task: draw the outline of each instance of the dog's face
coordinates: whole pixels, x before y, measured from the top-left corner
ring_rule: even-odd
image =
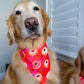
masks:
[[[84,77],[84,47],[82,47],[79,51],[78,55],[74,63],[76,67],[81,73]]]
[[[30,39],[35,39],[42,36],[43,34],[51,36],[51,32],[52,32],[50,27],[49,26],[49,18],[46,12],[39,7],[35,2],[31,1],[24,1],[26,2],[22,2],[16,5],[12,13],[8,19],[7,21],[8,27],[8,32],[9,30],[8,35],[9,40],[10,38],[10,45],[13,44],[17,37],[17,39],[19,38],[24,39],[28,40],[26,39],[32,38]]]
[[[25,38],[30,38],[28,37],[33,38],[38,38],[36,37],[42,35],[42,30],[43,32],[42,26],[43,28],[41,13],[41,9],[40,8],[36,3],[32,2],[28,2],[26,3],[22,4],[24,3],[19,3],[15,8],[13,12],[14,18],[15,16],[15,21],[18,25],[21,30],[22,37]]]

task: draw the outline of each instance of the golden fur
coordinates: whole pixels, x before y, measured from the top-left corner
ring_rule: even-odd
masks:
[[[34,48],[38,48],[42,46],[46,41],[47,39],[47,35],[50,36],[51,36],[52,32],[52,31],[49,25],[49,18],[47,14],[44,10],[40,9],[41,18],[40,18],[42,23],[41,23],[43,26],[43,31],[41,36],[35,39],[30,39],[32,38],[27,39],[23,39],[21,33],[21,29],[17,23],[15,19],[18,17],[14,17],[13,12],[10,16],[7,21],[8,29],[8,33],[7,37],[9,38],[9,44],[11,45],[15,42],[16,42],[18,46],[16,50],[14,52],[12,56],[11,63],[11,64],[8,68],[5,76],[4,79],[3,79],[1,84],[40,84],[31,74],[25,66],[22,60],[20,55],[20,51],[18,47],[25,48],[29,48],[27,49]],[[55,54],[52,50],[49,49],[49,55],[51,63],[51,68],[49,76],[47,82],[47,84],[59,84],[59,70],[58,65]],[[31,3],[28,1],[24,1],[26,2],[22,2],[19,4],[26,5],[26,3]],[[17,6],[19,5],[18,3]]]
[[[84,77],[84,47],[82,47],[79,51],[78,55],[75,61],[74,62],[74,66],[71,67],[66,71],[65,76],[62,77],[62,83],[60,84],[81,84],[79,76],[80,71],[81,73]]]

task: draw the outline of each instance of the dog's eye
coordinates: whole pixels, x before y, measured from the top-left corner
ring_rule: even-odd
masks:
[[[37,11],[40,9],[38,7],[34,7],[34,10]]]
[[[21,13],[21,11],[16,11],[16,15],[20,15]]]

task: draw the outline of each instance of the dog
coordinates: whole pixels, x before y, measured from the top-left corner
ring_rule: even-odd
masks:
[[[52,31],[49,25],[49,17],[45,11],[41,8],[33,1],[24,1],[19,3],[18,3],[13,10],[11,14],[7,20],[8,29],[8,33],[7,36],[9,40],[9,45],[11,45],[15,43],[16,41],[17,45],[17,49],[14,52],[11,58],[11,63],[7,70],[6,74],[1,83],[2,84],[59,84],[59,69],[55,54],[54,52],[47,47],[45,47],[46,45],[47,46],[46,42],[47,40],[47,36],[51,37]],[[42,48],[40,47],[45,46],[43,53],[45,57],[46,52],[48,51],[47,55],[49,56],[49,60],[46,60],[45,65],[47,67],[49,67],[45,73],[43,71],[44,79],[42,83],[42,78],[43,78],[41,74],[35,75],[32,72],[32,70],[35,70],[39,65],[38,69],[40,66],[38,62],[35,62],[33,68],[35,69],[32,69],[32,65],[31,63],[31,68],[30,66],[28,70],[28,68],[27,64],[24,62],[24,58],[29,64],[30,60],[28,61],[27,61],[24,54],[22,50],[25,49],[28,51],[28,49],[32,51],[28,53],[36,55],[33,52],[37,49]],[[50,66],[48,65],[49,61],[50,59]],[[49,72],[50,73],[46,74],[48,70]],[[37,72],[40,72],[44,69],[41,70]],[[25,53],[27,52],[25,51],[24,51]],[[36,58],[35,58],[33,59],[38,59]],[[38,58],[40,57],[39,55]],[[47,51],[46,49],[47,48]],[[39,78],[36,78],[37,77]]]
[[[84,47],[82,47],[79,51],[78,55],[74,62],[74,65],[67,70],[65,74],[65,75],[62,80],[62,84],[84,84]]]

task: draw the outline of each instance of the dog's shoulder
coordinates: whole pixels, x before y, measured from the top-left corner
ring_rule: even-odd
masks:
[[[16,74],[14,70],[13,70],[11,65],[10,64],[8,68],[5,76],[1,83],[2,84],[12,84],[10,83],[16,84]],[[5,81],[8,80],[10,81]]]
[[[24,66],[20,55],[20,50],[18,49],[16,49],[13,54],[12,57],[11,61],[11,65],[13,69],[13,70],[17,71],[17,69],[20,69]]]
[[[51,49],[47,49],[49,50],[49,55],[51,66],[50,77],[49,75],[48,81],[52,80],[51,83],[52,84],[59,84],[59,69],[58,60],[57,62],[55,51],[54,53]]]

